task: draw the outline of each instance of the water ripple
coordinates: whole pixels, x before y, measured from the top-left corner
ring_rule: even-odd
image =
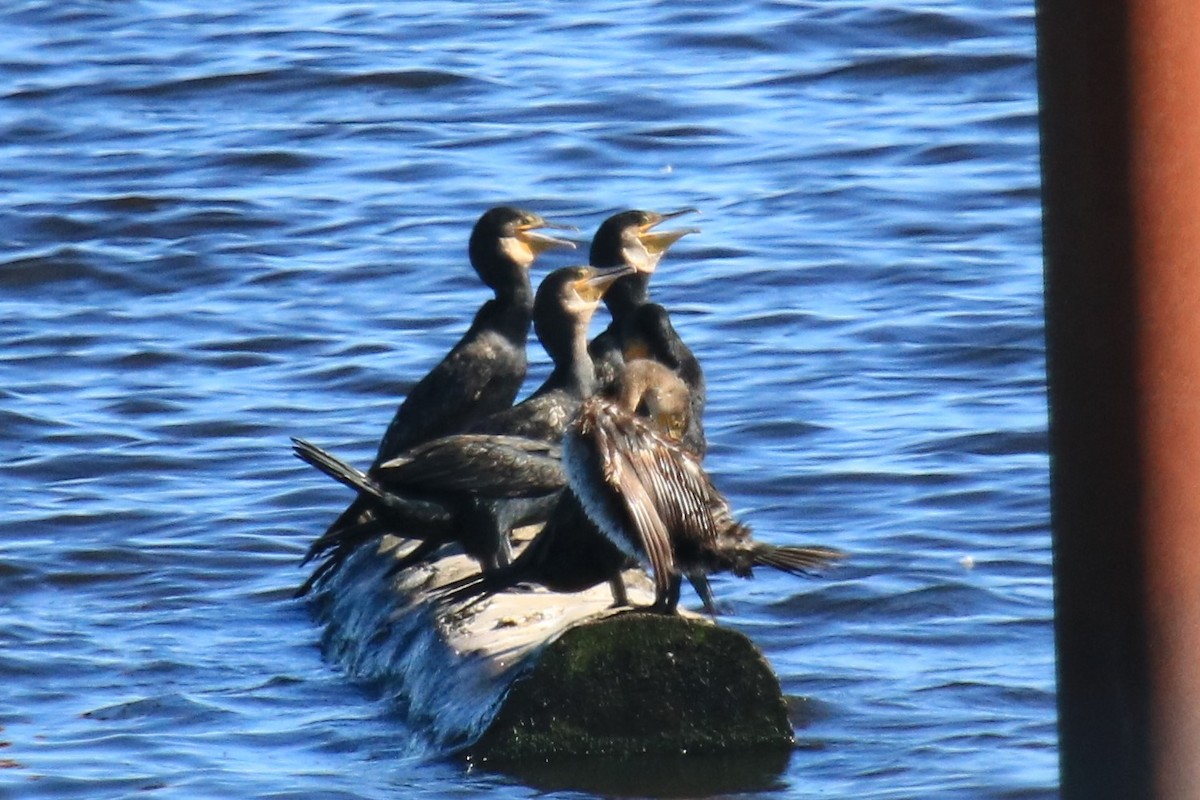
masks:
[[[401,396],[455,342],[486,295],[466,263],[466,233],[483,208],[503,201],[591,230],[615,209],[700,207],[699,228],[665,259],[652,288],[706,367],[711,471],[738,511],[766,541],[831,543],[851,553],[836,573],[812,582],[774,574],[713,580],[725,622],[746,631],[765,652],[793,700],[802,741],[772,792],[864,797],[1053,797],[1056,778],[1037,129],[1032,4],[886,6],[860,3],[636,4],[607,0],[564,6],[429,2],[420,15],[382,4],[303,6],[268,0],[191,9],[157,0],[131,5],[23,0],[0,11],[8,33],[0,94],[0,183],[9,202],[1,213],[0,304],[8,348],[0,364],[0,471],[7,531],[0,548],[6,602],[2,778],[32,797],[431,797],[480,792],[524,798],[532,789],[429,758],[427,740],[395,700],[349,680],[320,658],[320,631],[291,595],[300,555],[348,497],[289,456],[288,436],[305,434],[365,464]],[[547,253],[533,278],[584,256]],[[530,386],[547,373],[547,357],[534,345]]]

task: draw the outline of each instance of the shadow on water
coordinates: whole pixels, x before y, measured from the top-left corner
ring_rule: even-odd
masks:
[[[790,759],[790,750],[772,750],[765,752],[752,752],[717,754],[689,754],[613,758],[593,757],[495,767],[486,763],[471,766],[475,769],[493,770],[540,791],[582,791],[609,797],[637,797],[660,798],[707,797],[726,794],[778,790],[785,786],[781,777]]]

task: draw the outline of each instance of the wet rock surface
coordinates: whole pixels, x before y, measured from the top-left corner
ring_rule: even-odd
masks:
[[[630,756],[638,754],[692,754],[765,749],[786,750],[792,745],[792,732],[778,682],[761,654],[744,635],[699,620],[632,612],[576,625],[539,653],[535,664],[513,683],[494,721],[470,751],[473,760],[507,762],[588,756]]]
[[[388,578],[388,566],[410,546],[390,536],[376,545],[362,547],[316,594],[312,610],[325,627],[323,642],[326,658],[394,700],[412,724],[426,731],[434,748],[498,767],[579,758],[620,758],[643,754],[682,756],[733,752],[786,753],[792,744],[792,730],[777,678],[757,648],[745,636],[693,615],[669,616],[611,608],[611,594],[605,584],[575,595],[536,590],[499,594],[468,608],[440,608],[430,601],[435,588],[477,569],[467,557],[452,554]],[[654,593],[646,576],[632,570],[626,577],[631,603],[650,604]]]

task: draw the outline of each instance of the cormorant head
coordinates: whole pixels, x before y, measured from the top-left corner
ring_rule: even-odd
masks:
[[[663,222],[688,213],[698,213],[697,209],[685,208],[674,212],[662,213],[640,210],[629,210],[611,216],[602,223],[593,238],[589,259],[590,263],[601,266],[627,264],[643,274],[652,274],[662,257],[671,246],[686,234],[698,232],[698,228],[689,228],[667,231],[656,231],[655,227]]]
[[[578,326],[585,329],[605,293],[618,278],[635,273],[633,268],[625,265],[604,268],[585,266],[568,267],[552,271],[539,285],[535,298],[533,315],[535,331],[539,339],[551,354],[556,339],[567,339],[568,334],[556,334],[562,329],[571,330]]]
[[[539,232],[544,229],[574,229],[569,226],[552,223],[534,213],[502,205],[485,212],[476,223],[470,239],[469,254],[473,266],[487,285],[495,289],[516,272],[525,273],[538,255],[545,250],[553,247],[576,248],[573,242]]]

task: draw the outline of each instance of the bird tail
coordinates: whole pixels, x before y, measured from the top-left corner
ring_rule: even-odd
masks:
[[[307,563],[348,537],[355,543],[370,538],[384,528],[408,527],[418,530],[425,528],[441,529],[452,523],[453,516],[443,503],[399,494],[382,485],[373,477],[306,440],[293,438],[293,451],[296,456],[320,471],[359,493],[359,498],[346,509],[321,537],[312,544],[302,563]]]
[[[845,558],[845,553],[836,549],[822,546],[776,546],[756,541],[750,551],[754,565],[768,566],[794,575],[810,575],[830,566]]]
[[[315,540],[310,546],[301,562],[301,566],[325,554],[341,540],[347,530],[358,527],[372,524],[378,527],[379,523],[373,511],[360,497],[350,504],[327,529],[324,533]]]
[[[315,558],[325,558],[295,593],[296,597],[305,596],[315,586],[338,569],[350,554],[359,546],[384,532],[384,526],[375,518],[368,518],[362,521],[331,529],[321,536],[313,543],[301,564],[303,566]]]
[[[343,484],[359,492],[382,500],[383,492],[379,484],[366,474],[319,447],[303,439],[292,437],[293,452],[298,458]]]

